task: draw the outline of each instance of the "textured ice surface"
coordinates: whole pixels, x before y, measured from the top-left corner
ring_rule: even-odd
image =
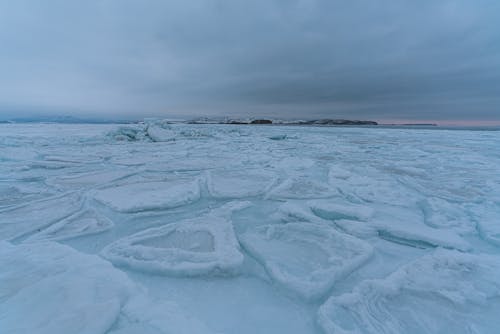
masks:
[[[220,170],[209,173],[208,187],[211,194],[216,197],[225,198],[238,198],[258,196],[263,194],[268,190],[275,180],[275,175],[272,173],[260,170]]]
[[[280,333],[301,334],[338,333],[437,333],[442,332],[497,333],[499,308],[500,200],[500,131],[462,131],[385,128],[248,126],[171,124],[150,120],[141,123],[124,125],[0,124],[0,240],[0,333],[147,333]]]
[[[479,333],[496,333],[500,327],[499,317],[489,318],[500,311],[500,257],[487,255],[480,256],[460,253],[455,251],[438,250],[432,254],[420,258],[403,266],[384,279],[370,280],[360,283],[352,292],[332,297],[319,309],[318,318],[320,324],[326,333]]]
[[[64,240],[99,233],[104,232],[113,228],[114,224],[112,221],[96,212],[92,210],[88,210],[81,212],[79,212],[52,225],[26,239],[28,241],[51,240]]]
[[[196,178],[195,180],[176,180],[161,182],[147,182],[122,185],[108,188],[96,191],[95,199],[117,211],[124,212],[136,212],[148,210],[154,210],[167,209],[190,203],[199,199],[200,193],[199,186],[199,182]]]
[[[236,239],[231,222],[226,211],[241,207],[245,203],[237,203],[233,205],[229,204],[200,217],[169,224],[159,227],[149,229],[119,240],[108,246],[102,251],[102,255],[114,263],[127,266],[133,269],[178,276],[188,276],[208,274],[235,274],[243,261],[243,256],[239,250],[239,245]]]
[[[94,256],[84,255],[68,247],[53,243],[29,244],[21,246],[13,246],[5,242],[0,244],[0,326],[5,333],[104,333],[111,328],[118,316],[122,307],[135,289],[124,273],[116,270],[109,263]]]
[[[30,202],[15,208],[11,208],[0,212],[0,240],[11,240],[18,237],[22,237],[30,233],[37,231],[70,215],[77,211],[81,206],[81,199],[79,195],[75,193],[55,196],[47,199]]]
[[[248,232],[242,235],[240,239],[246,249],[263,264],[270,276],[279,284],[297,293],[307,299],[322,297],[334,284],[337,280],[342,279],[366,261],[372,253],[372,247],[368,244],[351,236],[336,231],[327,225],[289,223],[263,226],[259,226],[255,232]]]
[[[14,246],[5,242],[0,242],[0,321],[2,332],[15,334],[34,333],[46,334],[63,333],[82,334],[93,333],[97,334],[112,333],[214,333],[201,322],[184,311],[172,301],[154,302],[144,291],[142,287],[134,283],[122,272],[116,269],[109,263],[94,255],[85,255],[65,246],[54,243],[36,243]]]

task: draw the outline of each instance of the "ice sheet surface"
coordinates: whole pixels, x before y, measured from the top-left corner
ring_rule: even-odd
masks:
[[[188,125],[153,122],[127,125],[0,124],[0,333],[108,333],[112,334],[151,333],[450,333],[499,333],[500,327],[500,132],[381,128]]]

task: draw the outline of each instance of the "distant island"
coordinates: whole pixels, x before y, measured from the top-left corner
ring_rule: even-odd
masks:
[[[434,123],[403,123],[401,124],[384,124],[382,125],[391,126],[438,126],[438,124]]]
[[[294,121],[286,120],[255,119],[251,120],[231,119],[220,120],[201,119],[193,120],[187,122],[190,124],[215,124],[258,125],[269,125],[273,124],[278,125],[327,125],[331,126],[352,125],[370,125],[368,126],[378,125],[378,123],[374,121],[358,120],[332,119],[308,120],[298,120]]]

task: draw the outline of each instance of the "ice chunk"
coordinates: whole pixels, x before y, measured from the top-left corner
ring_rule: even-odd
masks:
[[[359,204],[350,203],[346,203],[346,201],[333,198],[328,200],[309,201],[308,204],[311,209],[313,213],[322,218],[332,220],[347,219],[351,219],[365,221],[370,219],[374,214],[374,210],[368,206]]]
[[[46,200],[35,201],[21,206],[0,211],[0,240],[12,240],[26,235],[41,229],[49,225],[69,216],[80,209],[81,205],[81,199],[78,193],[69,193],[71,194],[58,195]]]
[[[29,237],[26,241],[53,240],[64,240],[88,235],[100,233],[111,229],[114,225],[112,221],[92,210],[85,210],[87,211],[79,212],[50,226],[42,231]]]
[[[160,142],[171,141],[175,140],[176,134],[167,124],[159,123],[150,123],[152,124],[148,124],[146,131],[147,135],[152,141],[156,142]]]
[[[134,287],[125,274],[117,270],[109,263],[95,256],[81,254],[66,246],[54,243],[38,243],[13,246],[5,242],[0,242],[0,313],[0,327],[2,332],[12,334],[37,333],[41,334],[68,333],[107,333],[119,315],[121,306],[125,303]]]
[[[124,212],[137,212],[149,210],[156,210],[167,209],[188,204],[197,200],[200,198],[199,179],[174,179],[169,181],[157,182],[150,182],[134,183],[102,189],[97,191],[94,198],[98,201],[108,206],[117,211]]]
[[[428,248],[439,247],[452,248],[460,250],[469,250],[471,245],[452,229],[438,229],[430,227],[424,224],[421,215],[406,208],[382,205],[374,209],[362,204],[348,203],[344,200],[336,198],[325,200],[306,201],[306,204],[294,202],[288,202],[279,207],[279,217],[285,221],[293,220],[297,221],[323,223],[327,221],[332,221],[334,225],[343,231],[360,238],[375,236],[397,243],[419,248]]]
[[[102,256],[119,265],[127,266],[133,269],[175,276],[192,276],[210,274],[235,274],[243,261],[243,256],[239,250],[239,244],[235,236],[231,221],[227,218],[228,212],[243,207],[226,205],[203,216],[173,223],[159,227],[148,229],[117,241],[108,246],[101,252]]]
[[[372,255],[372,247],[368,244],[351,236],[338,232],[328,226],[310,223],[289,223],[276,225],[259,226],[255,232],[247,232],[240,236],[240,240],[246,250],[259,261],[263,264],[269,274],[277,283],[307,299],[312,299],[321,297],[331,289],[335,282],[343,278],[365,262]]]
[[[331,297],[318,311],[318,321],[325,333],[342,333],[346,334],[377,333],[496,333],[500,325],[500,321],[494,314],[500,312],[500,257],[482,254],[474,255],[441,249],[403,266],[384,279],[364,281],[350,293]]]
[[[275,176],[273,173],[261,170],[248,170],[243,169],[239,170],[221,170],[210,172],[208,180],[208,188],[212,196],[222,198],[237,198],[257,196],[264,194],[271,186],[275,180]]]
[[[391,241],[419,248],[438,247],[452,248],[465,251],[470,249],[470,244],[460,236],[458,232],[453,229],[435,228],[429,226],[424,223],[424,219],[418,211],[408,208],[393,206],[380,206],[370,223],[377,227],[378,233],[381,238]]]
[[[133,125],[121,126],[116,129],[109,132],[108,136],[116,140],[125,141],[137,141],[146,139],[144,125],[140,124],[136,124],[138,125]]]

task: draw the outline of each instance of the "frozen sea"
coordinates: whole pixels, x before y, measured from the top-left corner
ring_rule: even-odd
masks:
[[[154,122],[146,124],[0,124],[0,333],[97,334],[302,333],[500,333],[500,131],[388,128],[191,125]]]

